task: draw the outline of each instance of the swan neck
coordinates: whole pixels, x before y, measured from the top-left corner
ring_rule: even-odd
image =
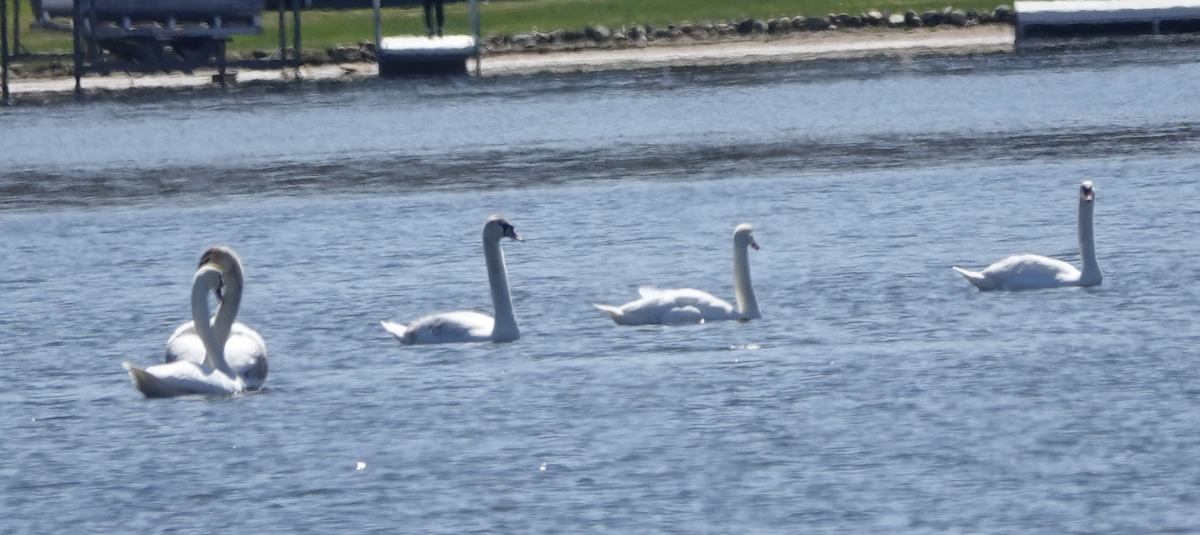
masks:
[[[760,319],[761,315],[751,279],[749,263],[748,246],[735,244],[734,251],[734,283],[738,308],[740,316],[745,319]]]
[[[196,275],[193,283],[191,299],[192,317],[195,329],[205,348],[206,354],[204,365],[223,372],[233,378],[233,374],[225,359],[224,352],[224,339],[219,338],[211,324],[207,300],[209,292],[220,284],[220,272],[210,268],[202,268]]]
[[[239,311],[241,298],[243,291],[243,273],[235,266],[231,270],[222,272],[222,279],[224,286],[222,293],[222,298],[218,306],[213,323],[214,334],[218,340],[228,340],[234,322]]]
[[[490,239],[485,236],[483,243],[490,287],[494,308],[494,323],[492,337],[492,341],[510,341],[518,339],[520,336],[513,305],[508,281],[505,261],[499,239]]]
[[[1086,285],[1092,285],[1101,284],[1102,274],[1096,256],[1094,236],[1094,202],[1088,202],[1081,200],[1079,208],[1078,223],[1078,236],[1080,251],[1082,259],[1081,284]]]

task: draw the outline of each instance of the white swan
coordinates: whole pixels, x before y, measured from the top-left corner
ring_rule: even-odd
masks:
[[[1096,259],[1093,227],[1095,190],[1091,181],[1085,181],[1080,185],[1078,216],[1078,241],[1083,264],[1082,271],[1065,262],[1037,255],[1026,254],[1008,257],[978,272],[969,271],[955,266],[951,267],[982,291],[999,290],[1005,291],[1039,289],[1075,286],[1087,287],[1101,285],[1103,276]]]
[[[176,331],[168,345],[168,362],[142,369],[128,362],[122,364],[130,374],[136,388],[147,397],[169,397],[192,394],[219,395],[235,394],[261,385],[267,370],[265,346],[255,332],[251,339],[257,338],[257,349],[235,357],[243,373],[235,369],[226,358],[226,341],[234,329],[232,324],[240,297],[241,264],[234,252],[228,248],[218,247],[205,251],[194,279],[191,297],[192,321],[190,330],[203,348],[202,354],[193,348],[185,325]],[[222,301],[217,316],[211,324],[207,300],[208,292],[215,292]],[[227,288],[234,291],[222,293],[222,285],[228,276],[230,283],[236,277],[238,283]],[[247,378],[257,382],[257,386],[248,386]],[[233,347],[240,347],[246,342],[236,342]]]
[[[382,326],[405,345],[420,344],[468,342],[510,342],[520,338],[509,288],[503,252],[500,243],[504,237],[520,242],[524,241],[506,219],[492,215],[485,224],[483,230],[483,246],[496,319],[474,311],[449,312],[422,317],[407,326],[388,321],[381,321]]]
[[[220,269],[222,285],[216,291],[219,301],[218,309],[212,321],[212,327],[217,340],[225,338],[224,355],[230,368],[244,380],[247,389],[260,389],[264,383],[269,370],[267,351],[264,340],[256,331],[242,323],[234,321],[239,310],[244,282],[244,270],[240,259],[232,249],[218,246],[205,252],[200,261],[201,266],[211,262]],[[194,321],[189,321],[178,328],[167,341],[166,363],[182,360],[202,364],[207,356],[202,340],[196,331]]]
[[[734,250],[734,283],[738,307],[736,312],[731,304],[708,293],[694,289],[670,289],[664,290],[651,287],[639,288],[641,298],[618,307],[599,304],[593,305],[606,313],[619,325],[699,323],[720,320],[739,320],[760,319],[761,315],[751,281],[748,254],[748,247],[758,250],[759,246],[754,239],[752,226],[746,222],[736,228],[733,236]]]

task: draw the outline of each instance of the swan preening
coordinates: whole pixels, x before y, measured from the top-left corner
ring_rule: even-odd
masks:
[[[1080,185],[1078,216],[1078,238],[1082,264],[1082,271],[1063,261],[1030,254],[1008,257],[978,272],[969,271],[956,266],[952,267],[981,291],[998,290],[1002,291],[1040,289],[1074,286],[1100,286],[1103,276],[1096,259],[1093,227],[1095,190],[1091,181],[1085,181]]]
[[[521,338],[511,298],[501,240],[506,237],[519,242],[524,241],[515,231],[512,225],[502,217],[492,215],[483,227],[482,240],[495,317],[472,311],[449,312],[422,317],[407,326],[393,322],[381,321],[381,325],[405,345],[420,344],[470,342],[510,342]]]
[[[737,306],[736,311],[731,304],[706,292],[695,289],[659,289],[651,287],[643,287],[638,290],[642,298],[617,307],[599,304],[593,305],[606,313],[619,325],[701,323],[720,320],[739,320],[760,319],[761,315],[751,281],[748,254],[748,248],[760,249],[754,239],[752,226],[744,222],[735,229],[733,237],[733,272]]]
[[[168,397],[194,394],[227,395],[261,387],[269,370],[265,343],[259,334],[243,324],[234,322],[240,303],[244,279],[241,261],[233,250],[226,247],[213,247],[203,254],[193,282],[191,297],[192,321],[179,327],[169,339],[165,364],[140,368],[128,362],[124,363],[137,389],[147,397]],[[215,317],[210,321],[208,298],[210,291],[216,294],[219,303]]]

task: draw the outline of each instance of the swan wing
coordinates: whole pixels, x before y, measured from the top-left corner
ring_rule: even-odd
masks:
[[[493,332],[494,322],[493,318],[481,313],[470,311],[460,311],[433,315],[420,318],[406,327],[403,335],[399,337],[401,342],[407,344],[428,344],[490,341]]]
[[[194,322],[190,321],[178,327],[168,340],[165,361],[168,363],[176,361],[188,361],[200,364],[204,362],[206,351],[202,341],[196,332]]]
[[[400,341],[404,342],[408,327],[405,325],[385,320],[380,322],[385,329]]]
[[[664,291],[656,287],[650,286],[642,286],[638,288],[639,296],[643,299],[656,299],[663,295]]]
[[[169,363],[156,365],[145,368],[140,368],[130,363],[122,364],[130,375],[136,388],[148,398],[159,397],[173,397],[185,395],[226,395],[235,394],[244,390],[242,381],[228,377],[222,372],[188,361],[176,361]]]
[[[235,323],[232,327],[230,335],[225,345],[225,358],[230,367],[245,383],[247,389],[257,389],[262,387],[268,374],[269,364],[268,355],[264,339],[253,329],[241,323]]]
[[[1038,255],[1027,254],[1008,257],[985,268],[979,274],[991,282],[994,289],[1009,291],[1016,290],[1038,289],[1073,286],[1078,284],[1080,276],[1079,270],[1066,262]]]
[[[246,387],[252,389],[261,388],[266,378],[269,366],[267,352],[264,339],[253,329],[240,322],[235,322],[225,345],[225,358],[231,369],[246,383]],[[193,322],[187,322],[179,327],[167,342],[166,363],[181,361],[204,365],[206,353],[202,340],[197,333]]]
[[[639,291],[641,298],[618,307],[598,306],[612,317],[618,324],[631,325],[690,323],[731,319],[735,317],[734,308],[731,304],[708,293],[694,289],[672,289],[666,290],[643,286]],[[620,314],[615,314],[611,310],[617,310]]]

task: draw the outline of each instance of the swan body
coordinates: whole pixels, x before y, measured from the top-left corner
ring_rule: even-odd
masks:
[[[593,304],[603,311],[618,325],[628,325],[703,323],[712,321],[761,319],[761,315],[751,281],[748,258],[748,248],[759,249],[759,245],[754,241],[753,230],[751,224],[741,224],[734,231],[734,282],[737,299],[737,307],[707,292],[695,289],[660,289],[652,287],[639,288],[640,299],[618,306]]]
[[[142,368],[127,362],[123,364],[137,389],[147,397],[170,397],[184,395],[229,395],[261,387],[268,370],[265,344],[257,333],[243,325],[234,323],[242,289],[242,270],[240,261],[232,249],[216,247],[205,252],[193,282],[191,301],[193,321],[178,328],[168,342],[166,363]],[[207,298],[209,292],[215,293],[220,303],[215,317],[210,321]]]
[[[485,224],[483,230],[483,245],[495,315],[495,318],[473,311],[464,311],[443,313],[422,317],[407,325],[386,321],[381,322],[382,326],[404,345],[422,344],[477,342],[510,342],[521,338],[514,312],[503,253],[500,243],[504,237],[520,242],[524,241],[506,219],[493,215]]]
[[[225,345],[225,354],[227,362],[232,370],[245,381],[247,388],[252,389],[262,388],[269,370],[267,352],[263,338],[253,329],[240,322],[234,322]],[[189,321],[178,328],[167,342],[166,362],[187,361],[202,363],[205,357],[205,350],[202,341],[196,331],[194,322]]]
[[[1027,254],[1008,257],[977,272],[953,266],[955,270],[981,291],[1013,291],[1078,286],[1096,286],[1102,283],[1103,276],[1095,256],[1094,231],[1094,210],[1095,190],[1091,181],[1084,181],[1080,187],[1078,222],[1078,237],[1083,266],[1082,270],[1062,261],[1038,255]]]

